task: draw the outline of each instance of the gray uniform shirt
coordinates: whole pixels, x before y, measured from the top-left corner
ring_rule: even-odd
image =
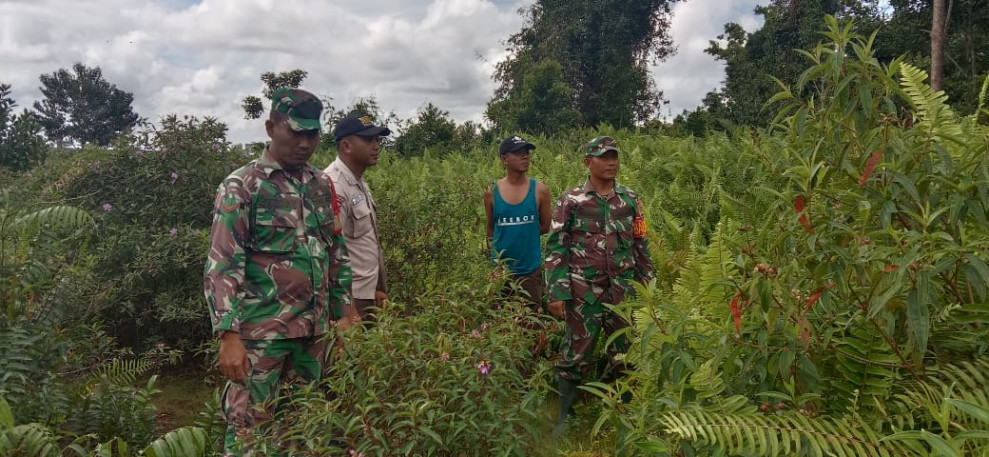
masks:
[[[344,162],[338,157],[324,170],[333,181],[340,205],[340,213],[346,245],[350,258],[353,272],[352,295],[354,299],[374,299],[375,290],[386,291],[382,250],[378,238],[376,222],[376,206],[366,182],[363,178],[357,179]]]

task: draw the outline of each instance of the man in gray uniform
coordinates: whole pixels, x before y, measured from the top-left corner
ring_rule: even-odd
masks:
[[[363,175],[366,169],[377,163],[381,144],[381,138],[390,134],[390,130],[384,126],[377,125],[369,116],[358,113],[354,113],[339,120],[334,129],[338,150],[337,158],[324,170],[332,179],[337,192],[346,245],[353,270],[352,295],[355,308],[362,319],[372,318],[370,312],[372,307],[380,307],[387,296],[386,282],[382,251],[378,236],[376,208],[373,198]]]

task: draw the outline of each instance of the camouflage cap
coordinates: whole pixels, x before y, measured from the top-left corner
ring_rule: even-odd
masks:
[[[298,131],[319,130],[321,126],[320,119],[323,107],[321,101],[313,94],[304,90],[286,87],[281,87],[272,92],[272,111],[281,113],[287,116],[286,122],[292,130]]]
[[[584,145],[583,149],[585,156],[593,156],[598,157],[604,155],[606,152],[611,151],[619,152],[616,141],[615,139],[609,136],[600,136],[591,140]]]

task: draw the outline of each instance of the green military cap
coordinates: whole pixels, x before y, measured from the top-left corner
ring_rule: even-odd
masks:
[[[611,151],[619,152],[615,139],[609,136],[600,136],[591,140],[584,145],[583,150],[586,156],[603,156],[606,152]]]
[[[287,123],[291,129],[296,131],[319,130],[321,126],[320,119],[323,106],[320,100],[313,94],[304,90],[286,87],[282,87],[273,91],[271,109],[287,116]]]

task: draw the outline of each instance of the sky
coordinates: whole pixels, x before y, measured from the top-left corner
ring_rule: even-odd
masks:
[[[39,76],[80,63],[101,68],[105,78],[119,88],[134,94],[134,111],[154,122],[168,114],[212,116],[229,125],[228,139],[237,142],[264,140],[263,121],[243,119],[242,98],[262,92],[261,72],[303,69],[310,73],[302,86],[342,109],[361,97],[373,95],[384,109],[407,119],[429,102],[448,112],[455,121],[483,121],[483,112],[496,86],[492,76],[496,64],[508,55],[504,41],[525,24],[518,8],[532,4],[532,0],[5,0],[0,0],[0,82],[12,85],[12,95],[21,109],[41,98]],[[728,22],[737,22],[750,32],[760,27],[762,18],[752,11],[762,0],[690,0],[675,4],[672,33],[678,54],[651,67],[651,74],[669,102],[661,114],[667,117],[698,106],[706,93],[717,88],[724,78],[723,65],[703,51]]]

